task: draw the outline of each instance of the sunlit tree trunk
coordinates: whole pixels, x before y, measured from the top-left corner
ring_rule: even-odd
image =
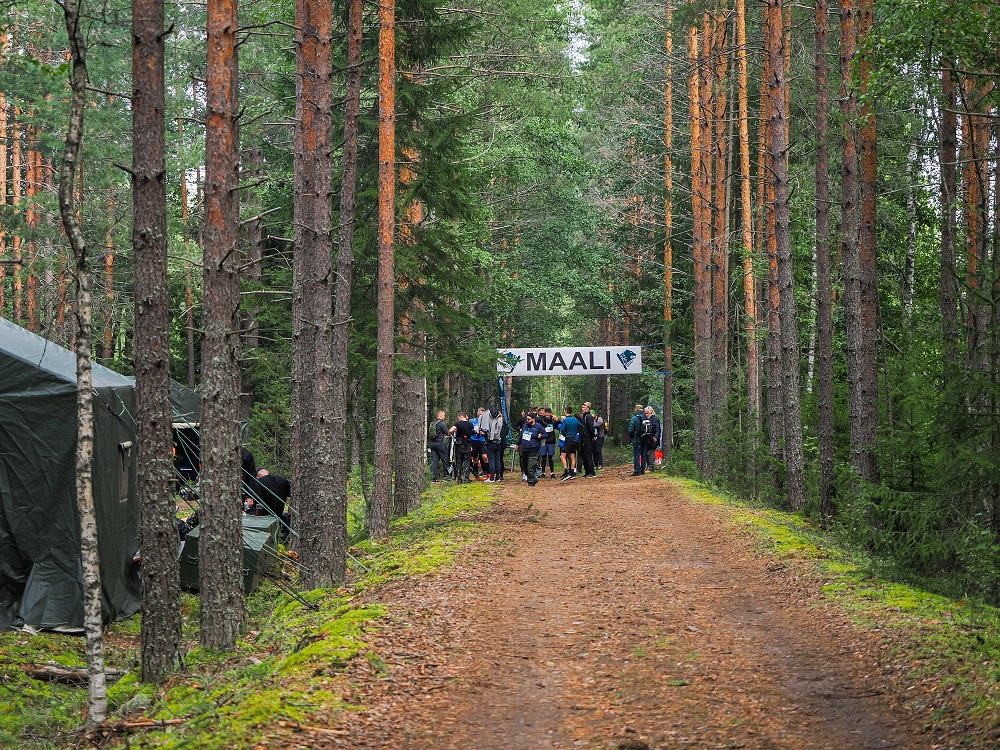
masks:
[[[702,96],[699,70],[700,62],[698,28],[692,25],[688,33],[689,89],[692,166],[691,167],[694,265],[693,278],[695,389],[694,417],[695,421],[695,459],[700,472],[709,473],[707,442],[710,422],[709,391],[711,364],[710,341],[711,329],[711,290],[709,277],[710,247],[706,239],[704,176],[702,164],[704,157],[702,138]]]
[[[377,335],[375,445],[373,495],[368,510],[368,529],[372,539],[387,536],[392,494],[394,342],[395,320],[394,312],[395,276],[394,262],[395,140],[395,0],[382,0],[379,7],[380,32],[379,41],[379,174],[377,299],[378,331]]]
[[[334,499],[331,479],[334,440],[330,411],[332,404],[332,178],[332,5],[330,0],[296,0],[296,95],[294,222],[295,243],[293,295],[292,432],[293,478],[298,516],[298,550],[303,563],[299,582],[306,588],[328,587],[338,582],[332,544],[335,519],[328,513]]]
[[[110,359],[113,355],[113,319],[115,299],[114,284],[114,234],[113,230],[115,205],[114,199],[110,198],[107,205],[108,211],[108,222],[105,234],[105,253],[104,260],[105,302],[103,340],[103,358]]]
[[[240,376],[239,343],[238,210],[237,193],[238,159],[237,107],[238,85],[237,48],[237,6],[235,0],[207,0],[207,21],[205,211],[203,250],[203,317],[201,401],[201,535],[200,539],[201,643],[204,647],[227,651],[233,650],[243,622],[240,469],[238,404]]]
[[[11,204],[17,212],[21,206],[23,171],[21,135],[23,130],[20,123],[17,119],[20,115],[20,109],[15,104],[13,111],[15,119],[11,133],[12,144]],[[12,290],[14,319],[19,324],[24,323],[23,308],[23,292],[22,269],[20,262],[22,258],[22,238],[20,233],[15,230],[12,242],[12,250],[13,258],[16,262],[13,266]]]
[[[728,394],[728,239],[726,229],[728,211],[727,146],[726,127],[728,58],[727,49],[727,25],[725,13],[713,14],[711,25],[711,59],[713,95],[712,102],[713,153],[710,158],[714,157],[713,174],[714,198],[712,202],[712,399],[713,422],[720,430],[724,424]]]
[[[170,315],[167,279],[167,227],[165,145],[164,0],[133,0],[132,16],[133,62],[132,136],[133,248],[135,267],[135,352],[138,495],[140,510],[140,545],[143,561],[140,572],[142,586],[141,655],[142,679],[147,682],[160,682],[180,664],[181,623],[175,513],[171,459],[172,442],[170,396]]]
[[[94,442],[92,369],[91,358],[92,307],[88,250],[78,217],[74,191],[74,177],[79,165],[79,152],[82,144],[87,82],[86,50],[76,0],[65,0],[63,7],[71,54],[71,89],[70,114],[59,179],[59,204],[61,220],[75,257],[77,289],[76,319],[77,412],[76,493],[80,535],[88,682],[88,718],[91,725],[101,722],[107,717],[107,695],[104,665],[102,602],[96,517],[93,492],[93,448]]]
[[[757,328],[756,280],[754,270],[754,257],[750,165],[747,44],[746,35],[746,0],[736,0],[736,49],[740,167],[741,239],[747,367],[748,426],[754,445],[761,426],[761,393],[759,351]]]
[[[829,114],[828,49],[829,7],[828,0],[815,0],[815,33],[816,41],[815,64],[817,93],[816,108],[816,154],[815,177],[817,313],[817,382],[820,508],[821,518],[825,520],[834,513],[834,469],[833,376],[833,308],[830,245],[830,209],[828,148]]]

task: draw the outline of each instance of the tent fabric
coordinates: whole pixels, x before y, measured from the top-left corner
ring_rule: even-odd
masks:
[[[242,520],[243,560],[243,586],[245,595],[250,595],[260,583],[263,577],[276,567],[278,547],[279,520],[271,516],[251,516],[243,515]],[[200,527],[196,527],[186,536],[180,555],[180,582],[182,588],[193,591],[199,591],[199,570],[198,565],[199,555]]]
[[[26,624],[36,628],[80,628],[83,623],[79,529],[75,493],[76,413],[76,355],[0,317],[0,629]],[[138,547],[138,509],[136,485],[134,380],[94,363],[93,378],[95,442],[93,472],[105,621],[128,616],[140,608],[140,583],[133,556]]]

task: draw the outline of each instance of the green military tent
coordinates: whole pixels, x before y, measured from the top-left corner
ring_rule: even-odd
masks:
[[[75,498],[76,404],[76,365],[75,354],[0,317],[0,629],[26,625],[37,628],[81,628],[83,621],[79,527]],[[140,607],[140,584],[133,558],[138,546],[138,517],[134,439],[134,380],[96,364],[93,368],[94,429],[95,433],[93,474],[102,580],[103,612],[106,621],[133,614]]]

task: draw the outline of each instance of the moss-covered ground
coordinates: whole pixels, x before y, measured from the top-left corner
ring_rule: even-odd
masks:
[[[983,726],[1000,727],[1000,610],[971,599],[951,599],[879,575],[877,564],[861,550],[853,550],[838,543],[833,533],[819,528],[807,516],[755,505],[725,497],[695,481],[662,476],[683,491],[694,502],[727,505],[730,524],[752,535],[759,550],[819,578],[823,600],[842,608],[858,626],[885,642],[893,661],[909,683],[923,683],[930,692],[949,697],[949,711],[966,710]]]
[[[178,721],[160,728],[109,738],[111,744],[139,748],[198,748],[202,750],[251,748],[263,742],[277,722],[313,724],[328,722],[338,713],[354,708],[342,699],[347,692],[342,669],[352,659],[362,655],[375,665],[380,660],[366,639],[386,612],[379,603],[357,603],[356,596],[394,578],[424,574],[451,561],[457,551],[482,532],[475,518],[493,502],[488,487],[473,483],[459,486],[439,485],[426,494],[422,506],[410,516],[394,521],[388,540],[358,542],[353,548],[349,585],[338,589],[306,591],[303,596],[315,609],[305,607],[266,581],[247,601],[248,629],[233,654],[205,652],[197,646],[198,599],[184,594],[185,636],[189,645],[183,669],[163,686],[142,685],[137,677],[139,616],[111,625],[106,632],[107,666],[126,672],[108,691],[111,722],[140,717]],[[0,747],[45,750],[80,746],[86,710],[86,689],[30,679],[21,666],[45,664],[80,666],[86,664],[82,637],[0,631]]]

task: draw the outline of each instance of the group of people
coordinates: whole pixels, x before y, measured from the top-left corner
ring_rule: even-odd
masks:
[[[471,476],[488,481],[500,481],[503,477],[504,463],[503,459],[509,428],[499,408],[494,406],[488,410],[481,406],[471,420],[467,412],[459,412],[457,420],[452,426],[447,424],[445,410],[439,411],[431,429],[430,453],[432,481],[439,481],[446,474],[454,476],[457,483],[469,482]]]
[[[472,476],[490,482],[502,481],[504,474],[504,456],[512,426],[514,436],[513,447],[520,460],[521,480],[533,485],[546,476],[556,480],[556,455],[562,464],[561,480],[593,477],[603,465],[603,447],[607,434],[607,425],[601,417],[592,412],[591,403],[582,404],[579,415],[568,407],[562,416],[556,416],[550,408],[532,405],[513,426],[507,425],[499,409],[495,406],[488,410],[481,406],[470,420],[468,412],[460,412],[455,423],[448,425],[445,411],[439,411],[431,429],[430,453],[432,481],[439,481],[446,475],[452,475],[458,483],[469,481]]]
[[[577,415],[570,406],[565,409],[563,415],[557,417],[550,408],[533,406],[521,418],[515,426],[516,434],[515,450],[519,455],[522,480],[533,486],[548,473],[549,479],[556,479],[555,458],[557,451],[564,471],[558,478],[563,481],[576,479],[581,469],[583,478],[595,477],[597,470],[603,467],[603,448],[607,434],[607,426],[603,418],[593,413],[590,402],[585,402]]]
[[[660,447],[662,438],[662,425],[653,408],[640,404],[636,404],[628,425],[628,433],[632,442],[634,467],[632,475],[637,476],[653,470],[656,464],[656,451]]]

